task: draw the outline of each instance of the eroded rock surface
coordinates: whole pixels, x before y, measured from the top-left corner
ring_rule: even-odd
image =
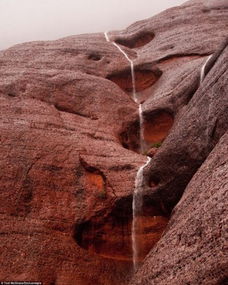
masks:
[[[164,207],[170,212],[179,200],[189,180],[209,154],[220,138],[226,131],[228,127],[227,84],[227,80],[228,74],[227,70],[228,54],[228,45],[221,52],[215,64],[209,72],[207,76],[201,84],[191,100],[182,110],[177,121],[162,147],[162,151],[156,154],[150,164],[148,172],[148,182],[152,189],[151,194],[158,201],[162,201]],[[154,180],[159,181],[154,187]]]
[[[172,216],[165,233],[162,238],[152,250],[145,260],[143,266],[140,268],[131,284],[137,285],[160,284],[168,284],[172,285],[187,284],[226,284],[228,271],[227,268],[227,242],[226,238],[227,222],[227,215],[228,213],[225,201],[227,200],[228,192],[227,182],[228,176],[228,133],[226,133],[197,172],[187,187],[182,198],[173,211]]]
[[[1,257],[0,280],[8,281],[12,280],[25,281],[33,280],[42,281],[44,285],[92,285],[108,285],[125,284],[132,276],[131,228],[132,218],[131,204],[137,170],[145,163],[146,157],[139,153],[139,128],[138,105],[132,100],[129,61],[101,34],[72,36],[55,41],[24,43],[0,52],[0,102],[1,189],[0,200],[1,204],[0,237]],[[108,33],[111,39],[121,45],[135,64],[137,96],[141,102],[145,121],[145,137],[147,141],[147,152],[156,147],[158,151],[153,151],[153,160],[145,182],[146,190],[142,214],[139,218],[142,224],[138,238],[141,242],[141,261],[160,238],[169,218],[170,211],[180,197],[194,173],[224,133],[225,110],[219,107],[225,97],[225,69],[226,49],[211,68],[203,84],[199,88],[200,70],[208,55],[216,52],[227,34],[227,9],[223,7],[218,9],[207,5],[207,1],[190,1],[183,5],[166,11],[152,18],[138,22],[123,31]],[[172,147],[179,148],[179,144],[171,143],[185,126],[183,117],[189,120],[186,135],[193,140],[180,141],[181,146],[191,150],[191,158],[201,160],[193,169],[186,168],[184,154],[179,157],[184,163],[180,166],[159,163],[170,149],[171,162],[177,159]],[[174,170],[166,177],[173,186],[173,174],[176,170],[183,179],[181,187],[167,196],[171,200],[163,199],[164,189],[157,195],[163,176],[158,175],[172,166]],[[199,128],[193,130],[197,115],[202,122]],[[154,173],[154,166],[163,167],[159,173]],[[197,147],[202,148],[201,143],[205,145],[200,156]],[[145,269],[150,267],[148,258]],[[203,140],[209,136],[213,138],[207,141]],[[206,112],[201,112],[200,105]]]

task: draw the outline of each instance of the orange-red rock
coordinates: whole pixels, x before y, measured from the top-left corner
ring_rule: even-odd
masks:
[[[131,248],[130,239],[132,216],[131,204],[137,170],[147,159],[139,153],[139,129],[138,106],[127,93],[131,92],[129,61],[110,43],[106,42],[104,34],[97,34],[73,36],[55,41],[25,43],[0,52],[0,164],[1,168],[0,181],[1,189],[0,200],[1,204],[0,237],[0,280],[8,281],[12,280],[25,281],[33,280],[42,281],[44,285],[107,285],[126,284],[132,275]],[[150,143],[156,142],[153,136],[164,142],[152,159],[151,165],[158,165],[157,172],[151,169],[145,189],[151,194],[150,184],[153,191],[163,181],[161,165],[162,155],[166,156],[168,143],[183,126],[178,127],[186,111],[190,102],[196,100],[192,108],[201,104],[193,96],[199,85],[199,73],[207,55],[216,51],[222,41],[227,35],[227,9],[209,7],[201,0],[188,2],[184,5],[168,10],[157,16],[134,24],[125,30],[110,33],[110,38],[123,45],[125,50],[135,63],[138,95],[143,104],[144,119],[150,118],[151,114],[166,114],[161,121],[156,119],[153,124],[150,119],[146,120],[145,135]],[[143,212],[140,218],[142,222],[142,233],[138,234],[142,257],[151,249],[160,237],[166,225],[168,216],[166,199],[155,201],[145,192]],[[213,148],[219,138],[223,127],[221,120],[215,122]],[[108,79],[115,74],[122,75],[116,83]],[[195,169],[184,179],[184,186],[188,183],[194,173]],[[178,176],[180,181],[185,168],[184,162]],[[213,90],[223,90],[224,82]],[[191,155],[198,154],[192,144]],[[172,197],[173,193],[167,192],[166,197]],[[177,157],[173,151],[168,155]],[[95,238],[95,233],[103,235]]]

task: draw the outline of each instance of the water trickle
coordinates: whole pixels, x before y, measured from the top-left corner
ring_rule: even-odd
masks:
[[[108,36],[108,33],[106,32],[104,32],[105,38],[107,42],[110,42],[110,40]]]
[[[136,88],[135,81],[134,64],[132,60],[129,57],[124,51],[117,43],[113,42],[110,41],[109,37],[107,32],[104,33],[106,41],[109,42],[110,42],[122,53],[130,64],[131,71],[132,85],[132,92],[133,100],[137,103],[138,103],[137,100]]]
[[[143,117],[142,104],[139,104],[139,117],[140,133],[140,153],[143,154],[144,152],[144,121]]]
[[[212,56],[211,54],[207,59],[203,65],[201,69],[200,78],[200,82],[201,84],[204,79],[205,77],[205,68],[208,62]]]
[[[134,271],[137,269],[139,260],[139,248],[137,238],[137,217],[141,214],[143,199],[142,200],[143,180],[143,175],[144,169],[149,163],[151,159],[150,157],[147,157],[147,163],[140,167],[137,173],[135,181],[135,186],[133,196],[132,208],[133,212],[132,229],[132,247],[133,261],[133,265]],[[134,64],[133,62],[117,43],[113,42],[110,41],[109,37],[107,32],[104,33],[107,42],[110,42],[123,54],[130,64],[132,81],[132,92],[133,100],[138,104],[136,89],[135,81]],[[140,136],[140,153],[144,153],[144,123],[142,105],[143,104],[139,104],[139,114]]]
[[[137,173],[135,181],[135,187],[133,195],[133,200],[132,207],[133,211],[132,232],[132,243],[133,257],[133,261],[134,271],[137,269],[139,260],[139,252],[137,238],[136,239],[138,233],[137,232],[137,216],[141,215],[143,200],[142,201],[143,180],[143,173],[144,169],[149,163],[151,159],[150,157],[147,157],[147,163],[140,167]],[[140,153],[144,153],[144,122],[143,115],[142,104],[139,104],[139,112],[140,134]]]
[[[133,200],[132,207],[133,211],[132,230],[132,240],[133,260],[133,267],[135,272],[137,268],[139,260],[139,248],[137,239],[137,235],[139,234],[137,231],[137,218],[141,213],[143,201],[141,193],[143,189],[143,173],[144,169],[149,163],[151,159],[150,157],[147,157],[147,161],[146,164],[140,167],[137,173],[135,181],[135,187],[133,196]]]

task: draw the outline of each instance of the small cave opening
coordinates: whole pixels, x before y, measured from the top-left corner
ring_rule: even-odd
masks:
[[[78,245],[93,254],[97,254],[105,258],[124,261],[132,261],[131,236],[132,205],[132,197],[126,197],[121,199],[114,205],[112,209],[108,214],[104,215],[104,213],[99,214],[93,217],[89,220],[76,225],[74,229],[74,234],[73,236]]]
[[[77,244],[84,249],[89,251],[92,254],[96,254],[105,258],[133,263],[132,262],[133,257],[132,246],[132,196],[128,196],[117,201],[110,212],[105,216],[101,214],[93,217],[89,220],[80,223],[75,225],[74,230],[73,237]],[[168,222],[168,217],[164,215],[158,207],[145,195],[142,210],[139,215],[135,217],[137,226],[135,234],[135,237],[137,241],[140,254],[139,256],[140,260],[143,260],[147,254],[160,238]]]
[[[137,67],[134,72],[135,78],[135,86],[136,92],[140,92],[150,87],[155,84],[162,74],[162,71],[156,68],[148,69],[143,69],[143,67]],[[132,93],[133,91],[131,70],[127,68],[127,70],[117,72],[107,76],[107,79],[115,83],[116,84],[123,90],[127,93]]]
[[[124,124],[121,131],[119,135],[119,138],[120,142],[124,148],[131,150],[138,153],[140,152],[140,129],[139,120],[136,120],[132,122],[128,122]]]
[[[129,48],[139,48],[147,44],[153,40],[155,36],[155,34],[151,32],[142,32],[137,34],[136,34],[128,38],[117,38],[115,41],[116,43]]]
[[[153,175],[152,177],[151,175],[149,182],[149,186],[152,188],[154,188],[158,186],[160,182],[160,178],[157,176]]]
[[[14,93],[8,93],[6,94],[10,97],[15,97],[18,96]]]
[[[89,60],[98,61],[102,59],[102,56],[100,54],[96,53],[90,53],[92,54],[88,55],[88,58]]]
[[[172,128],[174,122],[174,118],[171,112],[161,109],[163,110],[157,110],[144,114],[144,122],[143,129],[144,143],[146,151],[153,156],[153,151],[154,149],[156,154],[156,149],[158,149],[162,144],[162,143],[169,133],[171,128]],[[154,182],[157,183],[157,181]]]
[[[135,121],[126,123],[123,126],[119,134],[119,139],[123,147],[139,153],[143,150],[143,154],[153,157],[157,151],[162,144],[162,143],[169,133],[173,125],[174,119],[172,113],[166,110],[161,109],[146,113],[143,114],[143,135],[144,141],[142,142],[140,147],[140,130],[139,119]]]

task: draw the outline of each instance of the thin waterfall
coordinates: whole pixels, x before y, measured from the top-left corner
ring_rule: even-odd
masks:
[[[139,263],[139,250],[137,238],[137,234],[139,234],[139,228],[137,227],[138,223],[137,218],[140,214],[142,209],[143,203],[143,197],[141,191],[142,193],[143,187],[143,173],[144,169],[149,163],[151,159],[150,157],[147,157],[147,163],[140,167],[137,173],[135,181],[135,187],[133,197],[132,209],[133,211],[132,230],[132,241],[133,261],[133,267],[135,272],[137,268]]]
[[[117,43],[113,42],[110,41],[109,37],[107,32],[104,33],[105,37],[105,38],[107,42],[111,42],[125,57],[130,64],[131,71],[132,85],[132,92],[133,100],[137,103],[138,103],[137,98],[136,90],[135,79],[134,65],[133,62],[124,51]]]
[[[138,226],[139,224],[137,220],[137,216],[139,216],[141,212],[143,204],[143,198],[142,194],[143,186],[143,177],[144,168],[148,165],[152,158],[148,157],[147,158],[147,163],[140,167],[137,173],[135,181],[135,187],[133,195],[132,210],[133,210],[132,231],[132,240],[133,262],[133,267],[135,272],[137,268],[139,261],[139,250],[137,238],[137,234],[140,234],[139,231],[140,230]],[[144,123],[142,106],[140,103],[139,108],[139,112],[140,134],[140,153],[144,153]]]
[[[143,112],[142,108],[142,104],[139,104],[139,120],[140,136],[140,146],[139,144],[140,149],[140,153],[143,154],[144,152],[144,128],[143,124],[144,126]]]
[[[211,54],[207,59],[203,65],[201,69],[200,78],[200,82],[201,84],[204,79],[205,77],[205,68],[208,62],[212,56]]]
[[[203,65],[201,69],[200,76],[200,83],[202,83],[205,77],[205,69],[207,64],[212,56],[211,54],[207,59]],[[209,95],[208,100],[209,100],[208,111],[208,117],[207,122],[210,122],[211,120],[210,116],[211,112],[211,99]],[[207,146],[209,145],[210,137],[210,129],[208,123],[207,125],[207,141],[206,139]]]
[[[133,213],[132,228],[132,247],[133,261],[133,265],[134,271],[137,269],[139,260],[139,251],[137,239],[137,217],[141,212],[143,201],[141,193],[143,186],[143,173],[144,169],[149,163],[151,159],[150,157],[147,157],[147,163],[140,167],[137,173],[135,181],[135,186],[133,196],[132,209]],[[110,40],[107,32],[104,33],[106,41],[110,42],[123,54],[130,64],[131,71],[132,85],[132,92],[133,100],[138,104],[136,89],[135,79],[134,64],[133,62],[128,56],[121,48],[119,45],[114,42],[111,42]],[[140,136],[140,144],[139,149],[140,147],[140,153],[144,153],[144,129],[143,125],[144,125],[142,105],[140,103],[139,106],[139,114]]]

